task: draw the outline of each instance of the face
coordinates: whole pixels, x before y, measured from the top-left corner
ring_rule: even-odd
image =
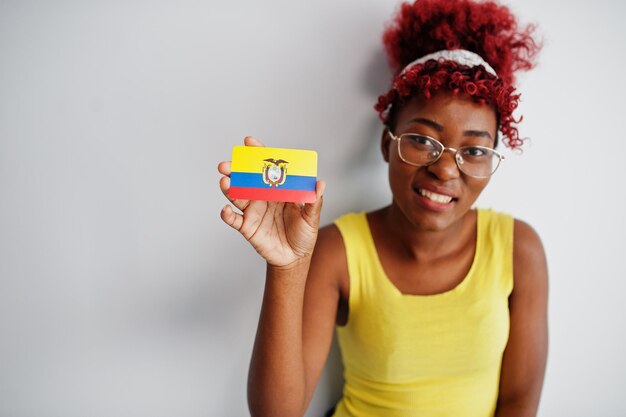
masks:
[[[384,131],[382,141],[382,150],[384,158],[389,164],[389,178],[393,199],[393,204],[410,224],[422,230],[441,231],[453,226],[466,215],[488,182],[489,178],[473,178],[461,172],[456,164],[453,151],[446,151],[434,164],[423,167],[416,167],[402,161],[398,153],[398,144]],[[435,138],[445,146],[454,148],[476,145],[494,147],[497,127],[496,113],[489,105],[477,103],[467,96],[453,96],[448,93],[442,92],[428,99],[416,97],[399,108],[396,116],[393,134],[398,136],[404,133],[418,133]]]

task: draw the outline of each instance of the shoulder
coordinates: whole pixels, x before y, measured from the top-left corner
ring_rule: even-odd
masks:
[[[525,222],[518,219],[514,219],[513,233],[514,253],[514,261],[531,261],[537,258],[545,258],[543,245],[539,236],[535,229]]]
[[[335,223],[320,228],[312,259],[312,267],[317,273],[317,278],[325,280],[330,284],[339,285],[348,271],[346,255],[346,251],[343,238],[337,225]]]
[[[544,248],[538,233],[530,225],[523,221],[515,219],[514,224],[513,252],[514,272],[514,289],[513,293],[524,293],[528,290],[533,293],[547,289],[547,263]]]
[[[344,242],[339,229],[335,223],[322,227],[319,231],[314,253],[319,256],[335,258],[340,256],[336,255],[345,254]]]
[[[346,249],[346,239],[350,240],[351,238],[359,233],[367,221],[364,213],[347,213],[338,218],[331,224],[324,227],[320,228],[315,250],[320,252],[320,255],[329,256],[333,258],[340,258],[345,259]]]

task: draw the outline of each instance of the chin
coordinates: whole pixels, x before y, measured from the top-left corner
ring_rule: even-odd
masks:
[[[438,232],[445,231],[458,222],[459,219],[448,216],[442,216],[440,215],[435,217],[427,215],[418,215],[418,217],[416,220],[416,226],[420,229],[424,231],[433,232]]]
[[[431,231],[443,231],[454,225],[466,215],[470,208],[463,207],[457,199],[447,203],[440,203],[429,200],[418,194],[415,194],[411,207],[412,217],[416,226],[419,225],[421,229]]]
[[[404,207],[396,202],[394,202],[399,212],[401,212],[411,227],[421,231],[436,232],[444,231],[457,223],[464,215],[456,210],[459,207],[454,207],[455,203],[446,210],[442,211],[430,210],[415,204],[411,204]]]

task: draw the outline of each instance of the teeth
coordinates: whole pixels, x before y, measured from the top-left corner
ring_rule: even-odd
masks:
[[[438,203],[442,203],[444,204],[449,203],[452,201],[452,197],[435,193],[426,190],[420,189],[419,190],[419,194],[429,199]]]

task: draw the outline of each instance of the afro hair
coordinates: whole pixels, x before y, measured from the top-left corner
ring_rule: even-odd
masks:
[[[535,58],[541,47],[533,37],[535,26],[529,25],[520,28],[515,17],[507,7],[492,1],[479,2],[470,0],[417,0],[413,3],[403,3],[383,34],[383,41],[390,66],[395,74],[389,91],[379,97],[375,107],[383,121],[388,125],[392,124],[396,108],[418,94],[428,99],[439,90],[446,90],[454,95],[461,93],[471,96],[475,101],[492,105],[496,111],[500,130],[505,137],[504,142],[512,149],[520,147],[524,142],[519,136],[517,125],[522,119],[514,119],[513,112],[517,107],[520,96],[514,87],[516,71],[533,69]],[[464,49],[477,53],[496,70],[498,77],[487,72],[482,66],[470,67],[451,61],[440,62],[432,60],[406,68],[412,61],[438,50]]]

